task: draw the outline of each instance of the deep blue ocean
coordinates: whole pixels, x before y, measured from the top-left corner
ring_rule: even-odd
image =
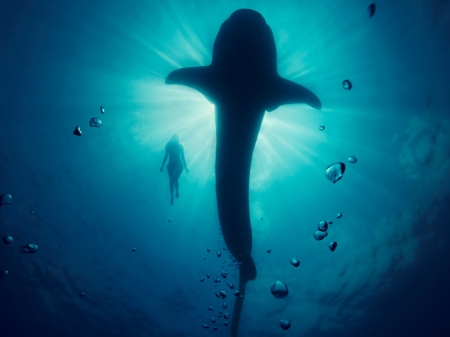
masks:
[[[0,244],[0,337],[44,336],[83,337],[140,337],[231,336],[230,322],[222,314],[232,314],[235,298],[228,283],[239,284],[239,273],[221,234],[216,198],[215,175],[216,136],[215,107],[200,92],[185,86],[164,84],[169,73],[179,68],[210,65],[214,41],[222,23],[237,9],[248,8],[260,12],[272,30],[276,44],[278,74],[311,90],[323,102],[321,111],[304,104],[284,105],[265,115],[253,154],[249,188],[250,213],[257,278],[247,284],[238,336],[362,337],[400,336],[450,337],[450,2],[446,0],[378,0],[370,17],[368,0],[288,0],[235,1],[77,0],[60,1],[7,0],[0,3],[0,190],[4,203],[0,208],[0,237],[12,236],[12,244]],[[175,133],[184,145],[188,171],[179,178],[179,196],[171,206],[167,171],[159,172],[167,143]],[[325,175],[328,165],[341,162],[347,167],[341,179],[333,184]],[[290,291],[286,298],[274,298],[270,289],[275,280],[283,282]],[[320,221],[330,222],[326,237],[318,242],[314,237]],[[20,252],[28,243],[39,246],[35,253]],[[90,127],[91,118],[101,119],[101,127]],[[279,320],[289,320],[291,327],[283,331]],[[228,294],[225,300],[214,295],[224,288]],[[301,262],[297,269],[289,263],[293,257]],[[351,91],[343,88],[343,80],[351,81]],[[328,246],[335,240],[338,245],[333,253]],[[83,135],[72,134],[78,125]]]

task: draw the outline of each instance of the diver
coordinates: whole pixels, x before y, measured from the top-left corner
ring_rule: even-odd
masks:
[[[189,171],[187,168],[185,159],[184,154],[184,145],[180,144],[178,135],[174,134],[170,141],[166,144],[165,148],[166,152],[161,166],[160,171],[163,173],[164,165],[169,155],[169,162],[167,166],[170,182],[170,188],[171,198],[170,202],[173,206],[173,198],[174,200],[173,191],[175,186],[176,192],[176,197],[179,198],[179,183],[178,181],[184,167],[187,174]]]

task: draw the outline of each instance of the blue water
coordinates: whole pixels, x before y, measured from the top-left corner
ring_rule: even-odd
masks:
[[[221,24],[238,8],[250,8],[259,11],[273,31],[277,48],[279,74],[312,90],[323,101],[321,112],[304,105],[288,105],[266,114],[254,152],[250,184],[250,209],[253,232],[253,255],[259,275],[248,284],[240,326],[240,336],[449,336],[450,219],[450,113],[450,2],[417,0],[378,1],[374,17],[367,15],[368,2],[359,0],[281,1],[34,1],[8,1],[0,4],[0,194],[12,194],[12,204],[0,206],[0,236],[12,235],[13,245],[0,245],[0,269],[10,273],[0,280],[0,336],[188,336],[231,335],[222,318],[209,322],[224,302],[213,295],[229,282],[238,283],[238,270],[223,263],[230,258],[220,233],[215,194],[215,135],[214,106],[199,93],[187,87],[164,85],[165,76],[177,68],[210,64],[214,40]],[[180,196],[171,207],[167,173],[159,172],[166,142],[177,132],[184,147],[189,172],[180,177]],[[343,177],[334,184],[325,178],[325,169],[335,161],[347,164]],[[279,279],[290,288],[287,298],[273,298],[269,287]],[[313,235],[320,220],[332,220],[326,239],[316,242]],[[38,244],[39,250],[30,256],[19,251],[28,243]],[[224,270],[230,274],[215,289],[213,278]],[[224,312],[232,313],[234,297],[229,289]],[[101,128],[91,128],[88,122],[95,116],[102,120]],[[284,318],[292,322],[289,330],[283,331],[278,323]],[[77,124],[82,130],[81,138],[71,134]],[[345,78],[352,82],[352,90],[342,89]],[[333,240],[339,244],[333,254],[327,247]],[[297,269],[289,263],[293,257],[302,263]],[[349,163],[347,157],[356,156],[357,163]],[[209,272],[211,279],[199,280]]]

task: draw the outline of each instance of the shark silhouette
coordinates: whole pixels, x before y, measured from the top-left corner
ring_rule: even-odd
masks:
[[[321,109],[321,102],[311,91],[300,85],[280,77],[277,71],[277,59],[275,43],[272,31],[261,14],[251,9],[241,9],[234,12],[222,25],[214,42],[212,62],[210,66],[183,68],[171,72],[166,79],[166,84],[180,84],[196,89],[215,105],[216,133],[216,159],[215,166],[218,213],[224,240],[230,252],[238,262],[240,275],[239,286],[240,295],[236,299],[232,319],[231,336],[236,337],[245,293],[246,282],[256,279],[256,268],[252,255],[252,234],[249,209],[249,181],[251,161],[253,152],[265,111],[272,111],[284,104],[305,103],[316,109]]]

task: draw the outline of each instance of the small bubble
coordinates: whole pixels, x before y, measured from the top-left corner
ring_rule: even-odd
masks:
[[[214,311],[214,308],[211,306],[209,306],[208,309],[210,311]]]
[[[103,115],[105,112],[105,110],[103,106],[100,106],[100,111]]]
[[[343,214],[342,213],[338,213],[336,216],[337,218],[341,218]]]
[[[210,248],[207,248],[207,252],[210,252]]]
[[[14,243],[13,242],[13,237],[9,236],[4,236],[2,239],[4,244],[6,245]]]
[[[334,241],[327,247],[329,247],[331,252],[334,252],[337,246],[337,242],[335,241]]]
[[[99,118],[95,117],[94,117],[90,119],[89,125],[92,127],[100,127],[102,123],[102,122]]]
[[[7,204],[10,204],[12,201],[12,196],[9,194],[1,194],[0,197],[0,206]]]
[[[219,293],[222,299],[224,299],[228,296],[227,295],[226,291],[222,289],[220,293]]]
[[[210,275],[208,274],[206,275],[209,280],[210,276]]]
[[[326,170],[325,177],[333,183],[335,183],[341,179],[342,178],[345,171],[345,164],[341,162],[337,162],[328,166]]]
[[[168,222],[171,223],[172,221],[172,219],[168,219]]]
[[[331,221],[327,221],[329,225],[333,224],[333,221],[329,220]]]
[[[76,126],[73,132],[73,134],[77,136],[81,136],[82,134],[81,130],[79,126]]]
[[[347,80],[344,80],[342,84],[344,89],[347,90],[351,90],[352,88],[352,82],[351,84],[350,80],[346,79]]]
[[[271,249],[267,249],[267,253],[271,253]]]
[[[356,163],[357,162],[357,158],[354,156],[350,156],[349,158],[348,156],[348,161],[351,163]]]
[[[204,277],[200,279],[200,282],[202,282],[206,279]]]
[[[203,328],[208,329],[209,327],[209,325],[207,324],[203,324]]]
[[[271,291],[271,292],[275,298],[285,298],[288,294],[288,289],[286,285],[282,282],[281,281],[277,281],[272,284],[270,289]]]
[[[217,327],[213,327],[213,330],[218,330],[218,328]]]
[[[79,294],[80,298],[83,298],[85,295],[85,293],[83,292]]]
[[[4,271],[0,271],[0,279],[4,278],[9,274],[8,270],[2,270]]]
[[[223,309],[227,309],[227,303],[223,303]]]
[[[328,225],[327,221],[320,221],[318,225],[318,230],[324,232],[328,230]]]
[[[56,159],[55,161],[54,159],[54,163],[57,163]]]
[[[292,258],[290,262],[292,266],[297,267],[299,267],[300,263],[300,261],[294,258]]]
[[[216,318],[212,317],[211,320],[212,323],[216,323]]]
[[[375,13],[376,7],[375,3],[373,3],[369,5],[368,8],[368,12],[369,18],[372,18]]]
[[[228,322],[225,321],[224,324],[226,326],[228,326]]]
[[[234,296],[238,297],[240,294],[240,292],[239,291],[235,291],[233,292]]]
[[[321,125],[319,128],[320,131],[324,131],[325,130],[325,126]]]
[[[38,249],[38,245],[34,244],[28,244],[23,246],[22,245],[21,252],[24,253],[31,254],[35,253]]]
[[[289,329],[291,325],[289,321],[284,319],[283,319],[281,320],[280,321],[280,325],[283,330],[287,330]]]
[[[222,277],[225,278],[227,277],[228,273],[226,271],[222,271]]]
[[[323,240],[328,234],[325,230],[325,232],[321,231],[316,231],[314,234],[314,238],[319,241]]]
[[[230,289],[234,289],[235,287],[233,283],[229,283],[228,285]]]
[[[221,280],[217,277],[214,279],[214,282],[215,284],[220,283]]]
[[[217,252],[217,257],[219,257],[223,254],[221,252]]]
[[[230,319],[230,314],[228,313],[224,313],[223,317],[225,318],[223,319],[228,319],[226,320]]]

